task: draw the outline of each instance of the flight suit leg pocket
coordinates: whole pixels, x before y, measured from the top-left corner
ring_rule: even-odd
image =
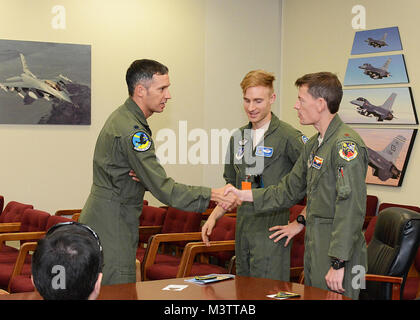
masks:
[[[344,167],[338,167],[336,187],[337,195],[339,199],[343,200],[348,198],[351,193],[351,188],[349,178],[344,169]]]

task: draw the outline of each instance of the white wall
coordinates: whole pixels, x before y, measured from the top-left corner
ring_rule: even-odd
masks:
[[[160,129],[168,128],[177,132],[179,120],[187,120],[189,129],[233,128],[243,124],[246,120],[241,107],[241,94],[238,83],[249,69],[263,67],[279,75],[280,37],[280,0],[253,1],[249,0],[140,0],[106,1],[92,0],[32,1],[20,0],[8,1],[0,0],[0,39],[25,40],[82,44],[90,44],[92,49],[92,124],[88,126],[0,125],[0,194],[4,195],[6,202],[13,200],[33,204],[35,208],[53,213],[59,209],[78,208],[82,207],[89,192],[92,180],[92,157],[97,136],[108,115],[126,99],[125,71],[132,61],[141,58],[152,58],[166,64],[170,70],[172,100],[168,104],[163,114],[155,114],[149,119],[154,137]],[[167,173],[178,181],[190,184],[223,185],[221,165],[178,165],[165,165]],[[57,4],[63,5],[66,11],[66,30],[55,30],[50,26],[54,15],[50,10]],[[148,198],[153,204],[160,204],[150,194]]]

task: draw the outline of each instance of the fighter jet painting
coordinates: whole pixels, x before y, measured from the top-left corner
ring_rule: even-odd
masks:
[[[373,79],[380,79],[388,77],[392,76],[391,75],[389,71],[388,72],[389,65],[392,59],[390,58],[389,58],[382,67],[374,67],[372,64],[368,63],[364,63],[363,65],[359,66],[360,69],[364,69],[364,74],[369,76]]]
[[[392,93],[382,106],[376,106],[370,103],[367,99],[363,97],[359,97],[355,100],[351,100],[350,103],[358,106],[356,110],[358,113],[364,116],[371,117],[373,116],[377,118],[377,121],[381,122],[385,120],[392,120],[394,117],[392,109],[393,104],[397,95],[396,93]]]
[[[0,40],[0,124],[15,124],[22,125],[27,124],[91,125],[91,45],[48,42],[9,40]]]
[[[73,81],[60,74],[59,74],[56,79],[38,79],[29,69],[24,56],[21,52],[20,56],[23,72],[20,76],[16,76],[6,79],[6,81],[2,83],[0,81],[0,88],[7,92],[16,92],[23,100],[25,104],[30,104],[39,98],[43,98],[48,101],[51,99],[56,98],[73,104],[74,105],[65,86],[68,83]],[[79,107],[76,104],[75,107]]]
[[[376,128],[354,128],[359,134],[367,146],[368,158],[368,164],[369,168],[366,177],[366,183],[373,184],[393,186],[401,186],[408,167],[408,163],[415,138],[417,133],[417,129],[384,128],[380,129]]]
[[[401,170],[397,168],[395,164],[398,157],[406,140],[403,136],[399,135],[393,139],[393,140],[384,150],[380,151],[376,151],[368,147],[367,146],[368,151],[369,161],[368,165],[372,167],[373,171],[373,176],[378,177],[381,181],[385,181],[389,179],[398,179],[401,174]]]
[[[380,84],[403,83],[408,83],[408,77],[405,64],[404,56],[400,53],[395,55],[381,56],[375,56],[359,58],[349,58],[347,66],[344,81],[344,85],[375,85]]]
[[[339,109],[339,114],[341,118],[345,123],[354,124],[399,125],[413,125],[418,124],[417,114],[415,109],[413,96],[410,87],[388,87],[386,88],[366,88],[344,89],[343,92],[342,102]]]
[[[379,47],[380,48],[384,46],[388,46],[389,45],[385,42],[387,35],[387,33],[384,33],[383,37],[380,39],[374,39],[370,37],[366,40],[364,41],[366,42],[371,46],[375,48]]]
[[[401,40],[398,27],[389,27],[385,28],[376,29],[368,30],[356,31],[351,52],[352,55],[361,54],[374,53],[394,51],[398,51],[402,50]]]

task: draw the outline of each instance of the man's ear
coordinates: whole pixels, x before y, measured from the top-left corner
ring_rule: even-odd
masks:
[[[328,108],[326,100],[323,98],[319,98],[317,99],[318,105],[318,110],[320,113],[326,110],[328,110]]]
[[[269,99],[270,104],[273,104],[275,102],[276,98],[276,94],[274,92],[270,97],[270,101]]]
[[[134,95],[141,98],[144,97],[147,91],[147,89],[141,84],[139,83],[135,86],[133,95]]]
[[[91,300],[95,300],[99,294],[100,293],[101,283],[103,275],[103,273],[99,273],[98,276],[98,277],[93,290],[88,299]]]

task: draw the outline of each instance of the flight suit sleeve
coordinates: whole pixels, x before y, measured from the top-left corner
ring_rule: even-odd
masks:
[[[292,163],[296,163],[296,162],[300,155],[303,149],[304,144],[308,141],[308,138],[301,133],[300,131],[296,130],[289,138],[287,141],[286,148],[287,155],[290,160]]]
[[[225,159],[224,172],[223,176],[227,184],[231,184],[234,186],[239,187],[237,186],[236,185],[236,171],[234,165],[233,156],[234,158],[233,149],[233,145],[234,147],[233,141],[233,137],[231,137],[230,140],[226,153]]]
[[[206,187],[191,186],[175,182],[173,179],[167,176],[165,171],[156,158],[154,144],[150,136],[145,131],[140,131],[126,137],[122,137],[122,143],[128,158],[128,163],[135,172],[140,181],[145,187],[149,191],[159,200],[167,205],[186,211],[203,212],[207,209],[211,195],[211,189]],[[145,140],[140,143],[132,139],[135,135]]]
[[[283,177],[277,185],[272,185],[266,188],[261,189],[252,189],[254,207],[255,213],[261,213],[289,208],[304,197],[306,193],[307,159],[304,152],[302,152],[295,164],[290,173]]]
[[[332,229],[330,245],[328,253],[329,256],[348,261],[352,256],[354,246],[360,235],[364,221],[366,206],[366,188],[365,179],[367,170],[368,156],[365,147],[359,147],[354,141],[344,141],[338,143],[333,160],[335,157],[334,166],[337,175],[336,184],[336,190],[337,194],[335,204],[335,214]]]

